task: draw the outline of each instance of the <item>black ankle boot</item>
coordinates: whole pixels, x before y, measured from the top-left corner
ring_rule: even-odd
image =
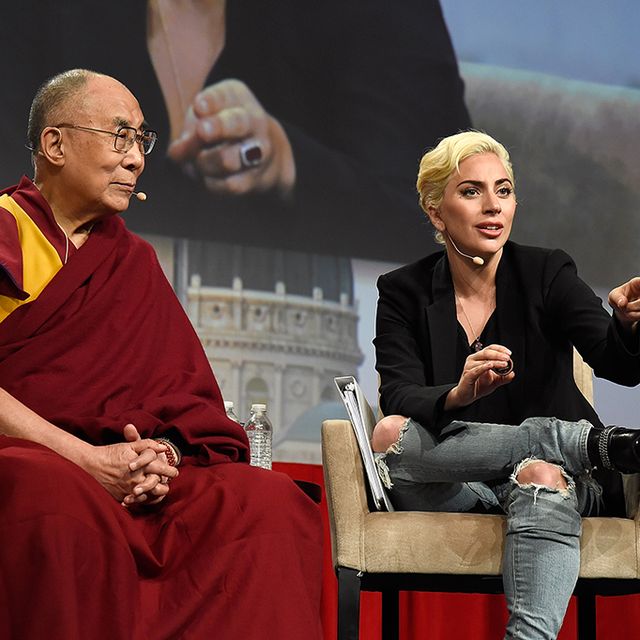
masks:
[[[623,427],[608,426],[604,429],[592,428],[588,435],[587,448],[589,459],[593,465],[623,473],[633,473],[640,472],[640,431]]]

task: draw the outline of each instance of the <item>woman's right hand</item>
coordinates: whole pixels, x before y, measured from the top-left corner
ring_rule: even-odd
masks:
[[[490,394],[499,387],[509,383],[516,377],[513,369],[506,375],[497,374],[494,370],[507,367],[510,362],[511,351],[506,347],[496,344],[492,344],[475,353],[473,353],[467,357],[459,382],[448,394],[444,406],[445,412],[470,405],[475,401]]]

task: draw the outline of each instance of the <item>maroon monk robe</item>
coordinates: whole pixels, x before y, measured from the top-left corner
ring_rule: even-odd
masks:
[[[248,466],[245,432],[225,416],[220,392],[198,339],[163,274],[151,246],[127,231],[119,217],[97,223],[86,243],[64,266],[35,301],[17,308],[0,326],[0,386],[48,420],[94,445],[121,442],[124,424],[134,423],[143,437],[167,436],[184,451],[183,464],[167,498],[160,505],[127,510],[83,470],[44,446],[0,435],[0,638],[39,639],[254,639],[267,638],[311,640],[320,638],[321,532],[317,506],[284,475]],[[38,192],[30,194],[30,205],[51,213]]]

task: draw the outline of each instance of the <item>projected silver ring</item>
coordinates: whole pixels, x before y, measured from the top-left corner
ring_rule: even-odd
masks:
[[[246,169],[256,167],[262,162],[263,156],[263,152],[261,144],[256,140],[249,140],[241,144],[239,153],[240,155],[240,160],[242,168]]]

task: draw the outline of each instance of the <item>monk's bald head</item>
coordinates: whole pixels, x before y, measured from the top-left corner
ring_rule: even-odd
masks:
[[[85,97],[87,85],[92,78],[107,77],[95,72],[84,69],[73,69],[61,73],[51,78],[41,85],[34,98],[30,109],[27,133],[28,145],[34,155],[38,152],[40,145],[40,135],[45,127],[68,121],[72,113],[77,113]]]

